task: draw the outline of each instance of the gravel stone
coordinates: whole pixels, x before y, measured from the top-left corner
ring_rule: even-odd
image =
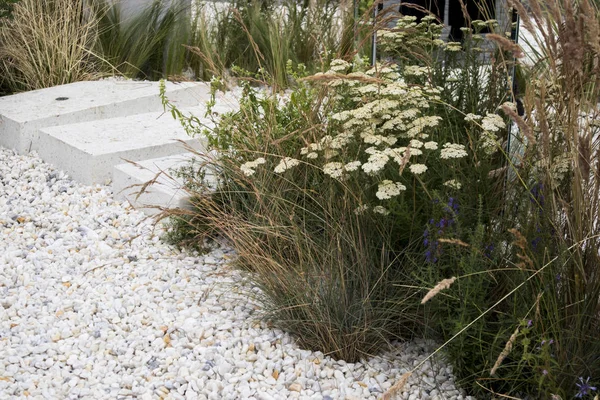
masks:
[[[223,245],[204,256],[175,250],[160,241],[161,229],[154,229],[153,221],[124,203],[113,201],[110,186],[82,186],[42,161],[36,154],[20,155],[0,147],[0,399],[115,399],[119,398],[226,399],[343,399],[376,399],[433,349],[433,344],[421,340],[398,344],[388,353],[352,364],[334,360],[320,353],[299,348],[290,336],[257,319],[261,306],[255,301],[256,291],[242,273],[231,268],[226,262],[236,255]],[[455,387],[451,368],[441,362],[426,362],[415,372],[398,399],[427,398],[464,399],[466,395]]]

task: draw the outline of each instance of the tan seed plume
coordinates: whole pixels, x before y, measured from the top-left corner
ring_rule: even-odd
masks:
[[[470,245],[459,239],[447,239],[441,238],[437,240],[442,243],[455,244],[464,247],[470,247]]]
[[[527,139],[529,144],[535,144],[536,140],[532,129],[521,116],[510,107],[506,105],[502,105],[501,107],[504,112],[516,123],[523,133]]]
[[[490,372],[491,376],[495,375],[496,371],[503,361],[510,353],[512,349],[514,343],[517,337],[519,332],[519,328],[517,326],[517,328],[511,336],[508,341],[503,350],[498,357],[493,367]]]
[[[486,38],[496,42],[498,46],[507,51],[511,52],[515,56],[513,57],[519,58],[523,57],[523,51],[521,47],[516,43],[509,39],[503,36],[492,33],[486,34]]]
[[[404,387],[408,381],[408,380],[412,374],[412,372],[408,372],[404,374],[403,374],[399,381],[396,383],[386,391],[382,397],[382,400],[390,400],[394,397],[393,396],[400,392]]]
[[[447,289],[453,284],[456,279],[456,277],[452,277],[452,278],[442,280],[433,288],[427,293],[423,299],[422,298],[421,304],[423,304],[430,300],[430,299],[434,297],[442,290]]]

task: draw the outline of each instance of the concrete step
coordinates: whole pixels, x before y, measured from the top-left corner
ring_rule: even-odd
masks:
[[[157,207],[180,208],[189,208],[188,195],[184,188],[182,179],[177,177],[175,173],[176,169],[189,165],[194,156],[189,152],[170,156],[146,160],[135,163],[125,163],[117,165],[113,168],[113,179],[112,183],[114,198],[120,201],[127,201],[135,208],[140,210],[149,215],[154,215],[161,211]]]
[[[169,112],[165,113],[160,99],[158,82],[147,82],[106,80],[100,81],[81,82],[0,98],[0,145],[24,153],[35,150],[43,160],[64,171],[77,181],[84,184],[107,184],[112,178],[114,195],[121,200],[126,199],[149,214],[157,211],[148,206],[185,207],[183,186],[181,182],[166,179],[166,175],[155,180],[157,173],[185,163],[190,157],[189,152],[184,154],[186,145],[198,152],[203,152],[206,137],[190,137],[180,123]],[[211,119],[205,118],[206,103],[210,98],[209,85],[204,83],[186,83],[176,84],[166,82],[167,98],[186,115],[194,115],[207,129],[215,126],[211,120],[239,108],[240,90],[218,94]],[[137,198],[131,185],[142,185],[154,179],[153,185],[145,185],[146,193]]]
[[[172,117],[170,113],[147,113],[124,117],[92,121],[81,123],[44,128],[39,130],[38,141],[38,153],[43,160],[63,170],[78,182],[89,185],[98,183],[105,184],[112,178],[113,167],[126,161],[139,161],[182,153],[185,144],[201,152],[205,138],[190,138],[179,122]]]
[[[0,145],[8,148],[15,149],[21,154],[40,149],[38,141],[38,133],[41,128],[119,117],[152,112],[161,112],[163,108],[159,95],[159,82],[103,80],[79,82],[34,91],[26,92],[0,98]],[[205,103],[209,98],[209,85],[205,83],[193,82],[172,83],[166,82],[167,98],[179,107],[187,107]]]

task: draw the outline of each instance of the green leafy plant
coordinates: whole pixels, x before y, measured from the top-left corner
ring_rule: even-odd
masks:
[[[333,60],[329,71],[304,79],[282,103],[278,96],[259,93],[246,86],[239,113],[222,117],[215,132],[206,132],[212,150],[218,151],[219,159],[206,161],[218,174],[216,192],[207,195],[196,186],[194,200],[199,204],[186,220],[193,238],[200,240],[205,235],[221,234],[228,238],[241,256],[237,264],[251,271],[259,286],[275,323],[286,327],[312,347],[353,360],[382,348],[390,340],[411,335],[418,326],[416,316],[417,302],[407,302],[415,293],[408,284],[414,280],[414,260],[406,255],[418,245],[435,192],[454,193],[461,187],[461,167],[468,155],[469,139],[457,133],[457,116],[445,119],[434,114],[444,105],[440,89],[427,80],[428,67],[416,64],[370,66],[358,60],[353,65],[343,60]],[[504,124],[498,115],[488,114],[483,122],[496,130]],[[445,47],[443,42],[431,42],[430,20],[419,25],[432,46]],[[490,143],[475,143],[476,151],[485,155]],[[477,111],[485,109],[485,102],[479,102]],[[469,125],[460,114],[462,127]],[[324,292],[314,293],[315,286]]]
[[[449,322],[433,315],[445,337],[453,339],[445,346],[457,368],[455,372],[473,394],[543,398],[591,398],[599,367],[600,291],[598,284],[597,180],[598,94],[597,44],[598,11],[591,2],[583,1],[574,6],[569,2],[546,3],[531,1],[528,9],[518,2],[510,2],[519,12],[526,30],[540,32],[537,37],[540,58],[531,67],[521,66],[528,79],[526,88],[522,89],[524,117],[506,104],[503,109],[519,129],[519,136],[512,133],[505,157],[507,161],[504,210],[493,217],[487,225],[483,242],[475,238],[465,239],[467,246],[444,247],[445,251],[434,267],[456,276],[456,283],[428,307],[438,315],[450,316]],[[498,41],[504,48],[519,52],[512,44]]]

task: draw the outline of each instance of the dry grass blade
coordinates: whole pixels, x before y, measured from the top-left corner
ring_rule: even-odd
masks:
[[[203,50],[198,47],[185,45],[184,47],[193,54],[198,56],[206,67],[205,67],[208,72],[217,76],[222,74],[225,70],[224,64],[220,58],[219,54],[210,52],[211,49],[207,49]]]
[[[524,269],[526,263],[529,267],[533,267],[534,264],[532,259],[526,254],[526,252],[528,245],[527,240],[516,228],[507,230],[515,236],[515,241],[512,243],[522,251],[516,255],[519,259],[523,261],[523,262],[517,264],[517,266]]]
[[[300,79],[300,81],[319,82],[323,82],[328,83],[333,81],[337,81],[341,79],[345,80],[361,82],[362,83],[371,83],[380,84],[384,82],[384,81],[375,77],[371,77],[363,75],[359,76],[341,74],[337,73],[321,73]]]
[[[243,18],[240,12],[236,9],[232,9],[235,18],[238,22],[247,36],[247,38],[254,52],[257,61],[262,69],[262,64],[265,60],[265,56],[261,52],[257,44],[245,23]]]
[[[484,386],[479,382],[476,381],[475,383],[480,387],[487,392],[492,394],[493,396],[506,399],[517,400],[522,400],[522,398],[520,397],[515,397],[499,393],[497,393],[489,388],[488,388]]]

